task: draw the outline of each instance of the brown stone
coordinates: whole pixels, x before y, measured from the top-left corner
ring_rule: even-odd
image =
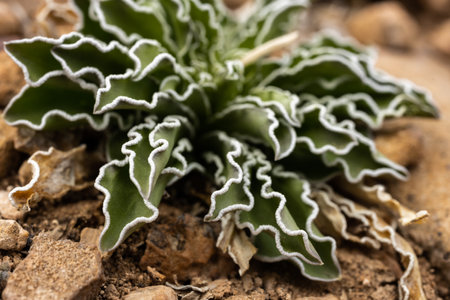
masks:
[[[398,2],[382,2],[369,5],[351,15],[347,23],[347,27],[351,34],[364,44],[375,44],[398,48],[411,48],[418,34],[419,29],[416,22]]]
[[[17,34],[21,32],[21,25],[20,21],[14,13],[13,9],[12,8],[9,4],[4,2],[0,2],[0,35],[6,35]]]
[[[189,278],[205,267],[205,266],[216,251],[215,242],[210,225],[204,222],[199,218],[186,214],[181,214],[178,216],[159,217],[158,223],[153,223],[148,233],[146,242],[147,246],[146,251],[140,261],[140,266],[144,271],[149,266],[154,268],[171,280],[175,274],[179,280]]]
[[[430,11],[438,15],[443,15],[450,16],[450,0],[421,0],[421,1],[426,8]]]
[[[15,63],[8,55],[5,51],[0,51],[0,107],[6,106],[13,96],[17,94],[25,83],[21,69]]]
[[[169,287],[161,285],[157,285],[159,286],[152,286],[139,289],[132,292],[124,297],[124,300],[139,300],[143,299],[162,300],[176,300],[178,299],[177,295],[174,290]]]
[[[434,48],[446,55],[450,56],[450,19],[447,19],[446,21],[441,24],[438,28],[434,30],[432,34],[431,33],[430,41]]]
[[[98,248],[99,243],[99,239],[101,232],[101,230],[97,228],[83,228],[83,229],[80,234],[80,244],[81,244],[94,248]]]
[[[418,163],[422,159],[423,153],[423,137],[421,131],[413,126],[405,127],[399,127],[391,126],[391,128],[385,125],[385,130],[381,131],[377,136],[375,140],[377,149],[388,158],[396,163],[406,167],[410,167]],[[408,149],[408,151],[404,151],[404,149]]]
[[[12,220],[0,220],[0,250],[12,250],[16,251],[21,250],[26,246],[29,233],[20,226],[16,221]]]
[[[11,203],[8,196],[9,193],[6,191],[0,191],[0,216],[4,219],[16,220],[21,219],[24,215],[25,212],[14,207]]]
[[[16,128],[10,126],[6,124],[0,112],[0,178],[4,177],[9,174],[10,174],[12,169],[18,166],[19,162],[19,156],[18,152],[14,148],[14,137],[17,131]]]
[[[5,289],[2,294],[3,300],[14,299],[44,299],[48,300],[55,299],[91,299],[99,292],[103,279],[103,273],[100,253],[95,249],[87,247],[75,242],[67,240],[56,241],[46,234],[41,234],[34,239],[33,244],[28,255],[16,268],[9,278]]]

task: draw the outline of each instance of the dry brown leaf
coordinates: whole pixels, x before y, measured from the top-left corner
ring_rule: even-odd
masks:
[[[399,291],[400,299],[405,300],[422,300],[426,299],[422,288],[422,284],[418,260],[412,248],[406,240],[396,233],[393,227],[389,225],[372,210],[367,208],[333,192],[329,187],[328,191],[331,200],[339,206],[340,210],[344,212],[349,217],[357,219],[370,227],[368,233],[375,239],[381,243],[391,245],[401,258],[401,262],[404,268],[404,272],[399,281]]]
[[[36,21],[35,28],[36,34],[52,37],[58,37],[63,34],[68,33],[74,30],[75,26],[78,21],[78,17],[74,7],[70,0],[65,0],[46,0],[43,4],[38,10],[35,16]]]
[[[347,221],[345,216],[340,209],[338,205],[333,202],[329,197],[327,192],[317,190],[312,193],[312,198],[316,201],[320,208],[316,223],[324,234],[328,234],[334,236],[339,236],[347,240],[358,243],[366,245],[376,249],[379,249],[381,245],[378,241],[370,237],[364,236],[360,237],[351,233],[347,230]]]
[[[379,184],[371,186],[365,185],[361,183],[353,184],[341,179],[339,182],[339,188],[341,188],[355,198],[370,205],[375,205],[389,212],[394,213],[399,217],[398,221],[403,226],[424,222],[429,216],[427,211],[423,210],[415,212],[404,206],[398,201],[392,197],[389,193],[385,191],[385,187]]]
[[[24,205],[27,209],[32,201],[38,201],[43,198],[52,199],[60,198],[68,192],[72,190],[80,190],[90,186],[93,182],[85,182],[89,175],[90,163],[85,153],[85,144],[66,152],[57,150],[52,147],[47,151],[38,151],[29,158],[28,163],[24,164],[20,170],[19,175],[23,184],[30,178],[28,184],[22,187],[17,187],[10,192],[10,198],[20,207]]]
[[[220,249],[225,253],[228,253],[233,260],[239,267],[239,274],[242,276],[249,268],[249,263],[252,257],[256,254],[257,250],[254,246],[250,241],[248,237],[243,230],[236,228],[233,216],[235,215],[231,213],[222,218],[222,231],[217,241],[216,246]]]

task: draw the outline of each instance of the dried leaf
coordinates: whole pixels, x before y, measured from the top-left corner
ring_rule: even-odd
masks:
[[[417,258],[412,248],[406,240],[396,233],[393,227],[389,225],[372,210],[363,206],[332,191],[330,187],[321,184],[321,188],[328,189],[329,200],[337,204],[342,212],[349,217],[357,219],[369,227],[368,233],[370,237],[377,240],[378,242],[392,246],[396,252],[400,255],[402,264],[404,268],[404,272],[399,281],[399,291],[400,299],[405,300],[426,300],[422,287],[420,271]],[[345,238],[344,234],[342,237]]]
[[[17,206],[29,208],[32,201],[38,201],[43,198],[54,199],[60,198],[70,191],[81,190],[93,184],[86,181],[89,177],[90,169],[90,160],[86,158],[85,146],[83,145],[66,152],[51,148],[47,151],[38,151],[30,157],[27,164],[21,170],[22,178],[31,177],[29,182],[23,187],[17,187],[12,190],[10,194],[10,198]]]
[[[427,211],[423,210],[415,212],[404,206],[390,195],[385,189],[383,185],[378,184],[370,186],[362,183],[353,184],[340,178],[339,183],[339,187],[354,197],[354,198],[370,205],[375,205],[380,207],[389,212],[394,213],[399,217],[399,223],[403,226],[424,222],[429,216]]]
[[[239,267],[239,274],[242,276],[249,268],[249,263],[252,258],[257,252],[257,250],[243,230],[238,229],[234,223],[233,214],[228,214],[222,218],[222,231],[217,241],[216,246],[220,249],[225,253],[228,253],[233,260]]]

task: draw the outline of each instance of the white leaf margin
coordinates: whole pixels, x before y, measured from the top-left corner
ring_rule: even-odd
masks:
[[[128,57],[134,62],[135,68],[138,66],[139,62],[136,56],[132,55],[129,55],[129,49],[116,41],[112,41],[107,44],[99,40],[89,37],[81,37],[78,41],[72,44],[68,44],[56,45],[56,47],[65,50],[71,50],[75,49],[84,44],[90,44],[102,53],[106,53],[112,51],[116,49]],[[95,74],[98,78],[100,82],[100,87],[104,86],[105,79],[105,75],[97,68],[89,66],[84,67],[77,71],[72,70],[67,64],[66,60],[52,50],[51,52],[55,59],[59,61],[65,73],[69,77],[78,78],[86,74],[91,73]]]
[[[8,197],[8,198],[10,202],[14,207],[18,208],[17,204],[14,200],[13,195],[18,192],[21,192],[26,191],[32,188],[36,183],[39,179],[40,175],[40,169],[39,165],[34,159],[37,155],[48,156],[56,149],[52,147],[50,147],[47,151],[39,150],[41,151],[36,151],[27,161],[27,163],[31,165],[32,178],[31,179],[25,186],[20,186],[16,187],[9,192]],[[30,209],[26,204],[25,208],[26,206],[27,211],[30,211]]]
[[[326,96],[319,98],[311,94],[300,94],[300,99],[314,103],[320,103],[326,106],[327,112],[331,115],[333,115],[333,111],[336,107],[345,106],[348,114],[353,119],[362,121],[370,128],[374,130],[381,128],[383,121],[387,118],[392,117],[394,118],[403,116],[405,111],[404,107],[399,107],[399,104],[403,102],[403,95],[398,95],[391,101],[386,109],[381,109],[370,95],[365,93],[356,93],[352,94],[347,94],[337,98],[330,96]],[[375,121],[365,112],[357,109],[355,101],[362,101],[370,107],[376,117]]]
[[[64,70],[56,70],[48,72],[42,76],[39,80],[33,82],[30,78],[30,74],[27,66],[18,59],[13,53],[8,50],[8,45],[19,44],[31,44],[37,41],[40,42],[44,42],[56,46],[60,45],[67,39],[74,37],[83,38],[83,35],[77,32],[73,32],[63,35],[57,39],[39,36],[31,38],[9,41],[4,43],[5,47],[4,48],[5,51],[12,59],[22,70],[25,79],[28,85],[35,87],[42,85],[46,81],[50,78],[55,76],[64,75]]]
[[[203,90],[197,83],[190,83],[182,95],[172,90],[160,91],[153,93],[151,101],[144,99],[136,99],[122,95],[117,97],[111,102],[104,105],[100,105],[102,93],[105,93],[110,91],[112,87],[111,80],[132,79],[134,71],[129,69],[125,74],[114,75],[110,75],[106,77],[105,87],[98,89],[95,99],[94,110],[94,114],[103,114],[114,109],[122,103],[134,106],[140,106],[150,111],[156,108],[160,99],[165,98],[174,100],[180,104],[179,108],[191,118],[195,123],[199,123],[198,117],[192,109],[183,104],[184,102],[191,97],[195,90],[199,91],[202,96],[202,103],[206,105],[206,109],[209,109],[209,103]]]
[[[322,264],[321,258],[309,241],[309,236],[313,235],[315,240],[320,241],[327,240],[331,241],[331,238],[324,239],[314,235],[311,229],[311,225],[318,213],[318,207],[316,204],[312,205],[313,201],[309,199],[303,202],[313,207],[313,212],[307,220],[307,230],[291,230],[284,225],[281,215],[286,203],[286,198],[281,193],[268,191],[271,185],[271,177],[266,174],[272,169],[271,163],[264,159],[262,153],[256,152],[250,155],[242,167],[235,161],[235,158],[248,152],[239,141],[227,135],[223,132],[216,132],[217,137],[229,143],[234,149],[226,154],[228,163],[237,171],[237,175],[228,179],[216,172],[215,177],[216,182],[225,182],[222,187],[211,195],[211,203],[209,211],[205,217],[205,221],[218,221],[226,215],[235,211],[235,222],[237,227],[241,229],[248,228],[253,235],[257,235],[263,231],[270,231],[274,233],[276,242],[277,249],[286,257],[294,258],[295,257],[310,264]],[[250,189],[251,182],[250,181],[248,168],[256,163],[262,164],[257,171],[256,175],[258,180],[264,181],[260,193],[263,198],[267,199],[276,197],[280,199],[280,203],[275,213],[275,217],[277,224],[281,229],[285,233],[292,236],[301,236],[307,252],[318,261],[312,261],[299,252],[288,252],[283,248],[279,230],[271,225],[263,225],[256,229],[250,222],[239,222],[239,211],[251,211],[254,206],[255,199]],[[249,204],[234,204],[222,209],[215,218],[212,218],[217,203],[216,198],[219,195],[225,195],[233,183],[243,183],[244,192],[249,200]],[[224,166],[221,159],[213,153],[209,153],[209,160],[213,161],[217,164],[218,170],[224,170]],[[301,196],[303,200],[311,192],[305,181],[306,188]],[[297,176],[292,173],[283,172],[279,172],[280,176]]]
[[[155,134],[162,129],[172,129],[184,126],[190,132],[191,136],[194,134],[194,129],[186,118],[179,116],[168,116],[160,123],[143,123],[136,126],[131,129],[128,134],[130,140],[122,145],[121,152],[128,157],[130,180],[134,183],[142,198],[147,202],[152,191],[152,187],[156,181],[155,174],[155,168],[154,157],[159,154],[167,150],[169,146],[169,142],[164,139],[159,139],[155,140]],[[150,153],[147,161],[151,171],[147,180],[149,189],[147,193],[144,193],[141,186],[135,176],[135,161],[136,153],[128,148],[128,147],[136,145],[145,138],[137,130],[147,129],[151,131],[148,137],[150,145],[153,149]],[[186,159],[181,155],[181,151],[185,149],[187,150],[192,149],[192,146],[187,139],[180,139],[173,151],[174,157],[182,163],[183,170],[180,170],[173,167],[168,167],[164,168],[161,174],[173,174],[180,177],[185,175],[188,165]]]
[[[395,250],[403,256],[409,258],[409,263],[399,281],[399,293],[402,300],[409,300],[410,292],[405,282],[406,278],[410,275],[414,267],[414,262],[416,258],[414,253],[404,251],[397,243],[395,238],[396,234],[394,228],[388,225],[383,225],[375,212],[367,209],[358,213],[358,209],[355,207],[355,203],[350,200],[333,193],[331,189],[328,187],[329,194],[337,203],[342,205],[341,208],[348,216],[355,218],[361,221],[365,224],[369,224],[372,220],[375,229],[382,232],[387,231],[389,235],[389,239],[381,236],[375,231],[371,230],[371,234],[375,236],[378,241],[392,245]]]
[[[114,34],[119,40],[125,44],[130,44],[138,40],[144,38],[137,33],[133,33],[130,35],[126,34],[124,30],[117,26],[110,24],[106,23],[106,18],[100,6],[100,0],[91,0],[92,9],[96,14],[99,23],[101,28],[106,32]],[[163,41],[173,49],[176,48],[172,40],[171,40],[168,28],[171,28],[166,21],[154,9],[150,7],[142,6],[131,0],[113,0],[116,1],[121,1],[124,3],[136,12],[142,13],[153,14],[158,20],[163,28]]]
[[[242,155],[245,155],[246,150],[244,145],[236,139],[228,136],[225,132],[220,131],[210,132],[211,136],[215,135],[220,140],[231,145],[232,150],[227,153],[226,156],[227,161],[237,174],[227,180],[226,175],[220,175],[225,168],[220,157],[216,154],[211,152],[206,152],[204,155],[206,161],[215,163],[217,168],[214,178],[217,184],[224,184],[220,189],[213,192],[210,198],[211,202],[209,210],[203,219],[206,221],[214,222],[219,220],[226,215],[226,214],[238,209],[245,210],[249,210],[251,204],[236,204],[222,209],[215,218],[212,217],[216,208],[217,201],[216,200],[217,196],[226,194],[232,184],[244,183],[244,192],[247,196],[250,203],[255,200],[249,189],[245,188],[245,184],[249,182],[248,174],[245,174],[244,169],[256,163],[256,161],[251,159],[246,161],[242,167],[236,162],[236,158]]]
[[[330,122],[329,117],[327,110],[323,105],[317,104],[310,104],[298,110],[299,119],[303,121],[303,115],[311,112],[318,109],[319,111],[319,117],[318,121],[328,130],[335,133],[344,134],[348,136],[352,141],[347,144],[344,148],[340,149],[332,145],[328,144],[324,146],[320,147],[316,147],[313,140],[306,136],[297,136],[296,143],[305,143],[313,154],[319,155],[329,151],[339,155],[343,155],[347,154],[352,150],[354,146],[358,145],[358,136],[357,132],[337,125]]]
[[[101,185],[101,181],[105,175],[107,169],[112,166],[123,167],[129,165],[130,180],[135,184],[138,189],[140,195],[142,196],[142,191],[139,185],[136,185],[137,179],[133,176],[131,164],[131,151],[127,151],[127,157],[122,160],[113,160],[100,168],[99,174],[95,180],[94,187],[103,193],[105,197],[103,204],[103,213],[105,216],[105,224],[99,239],[101,240],[103,236],[111,225],[111,218],[108,211],[108,207],[111,197],[110,191]],[[188,164],[185,158],[181,154],[184,150],[188,150],[192,149],[186,139],[181,139],[177,146],[173,149],[172,153],[176,159],[180,160],[183,166],[183,170],[175,169],[171,167],[164,168],[161,174],[172,174],[176,177],[169,181],[168,186],[172,184],[181,177],[194,170],[203,171],[203,167],[197,163],[192,163]],[[142,200],[148,209],[149,208],[153,213],[151,217],[138,217],[128,224],[122,229],[118,239],[114,245],[114,246],[107,250],[111,251],[117,248],[125,239],[128,233],[139,224],[144,223],[150,223],[156,220],[159,215],[159,211],[158,208],[149,202],[149,197],[142,197]],[[140,140],[138,136],[131,133],[130,136],[134,139],[129,142],[136,143]],[[168,141],[155,150],[161,152],[163,148],[167,150]],[[137,125],[134,129],[142,128],[153,125],[151,123]],[[174,117],[170,117],[171,122],[178,119]],[[150,175],[148,180],[152,181],[155,179]],[[173,123],[166,126],[173,126]],[[125,147],[123,145],[122,150],[123,151]],[[151,186],[150,189],[149,196],[151,192]]]
[[[111,120],[115,119],[120,129],[125,130],[130,127],[132,120],[130,119],[126,121],[121,115],[115,112],[109,112],[103,115],[103,119],[100,123],[96,122],[90,113],[79,113],[71,115],[64,111],[57,109],[52,109],[45,113],[42,117],[39,124],[35,124],[30,121],[25,119],[21,119],[14,121],[9,121],[5,118],[6,123],[11,126],[18,126],[22,125],[38,131],[43,130],[47,124],[48,119],[55,117],[60,117],[70,122],[86,121],[94,130],[99,131],[105,130],[110,124]],[[30,88],[36,88],[45,83],[43,80],[39,85],[32,86],[28,84],[24,86],[18,94],[11,99],[3,113],[4,117],[8,111],[21,96]],[[92,85],[87,84],[81,79],[72,78],[65,76],[70,80],[78,84],[82,89],[90,91],[94,93],[97,91]],[[65,75],[65,74],[54,73],[47,77],[46,80],[50,79],[51,77],[55,77]]]
[[[251,94],[247,96],[241,96],[236,99],[236,103],[241,103],[250,102],[255,103],[258,107],[269,108],[272,106],[276,107],[280,112],[284,119],[291,125],[296,127],[300,126],[300,122],[297,116],[297,108],[300,103],[300,99],[298,95],[292,94],[285,90],[272,86],[268,86],[261,90],[273,90],[288,95],[291,99],[289,107],[290,111],[289,113],[284,106],[279,102],[275,100],[265,101],[262,100],[261,97],[257,96]]]
[[[296,140],[296,134],[294,128],[287,123],[282,120],[278,120],[274,111],[269,108],[261,108],[266,114],[268,122],[270,123],[268,130],[269,137],[272,142],[274,147],[275,156],[275,160],[280,160],[290,155],[295,148]],[[215,115],[214,114],[213,121],[215,121],[224,118],[228,114],[232,113],[233,111],[237,111],[245,109],[251,109],[255,108],[255,104],[245,103],[240,104],[235,104],[228,107],[223,110]],[[284,125],[288,129],[290,137],[290,141],[288,146],[284,152],[281,151],[281,146],[279,141],[275,133],[275,130],[280,127],[280,124]],[[243,134],[237,133],[232,134],[238,136],[244,139],[252,141],[252,142],[261,143],[262,141],[261,139],[250,136]]]
[[[271,73],[257,85],[262,87],[268,85],[280,75],[292,75],[305,69],[303,68],[329,61],[337,61],[347,66],[362,82],[376,91],[382,93],[403,93],[409,98],[418,103],[422,102],[414,95],[414,92],[423,94],[426,102],[435,109],[436,105],[430,93],[427,89],[418,86],[409,80],[394,77],[381,70],[375,68],[376,54],[366,55],[358,55],[342,49],[338,49],[327,47],[321,48],[308,50],[306,49],[300,49],[302,55],[306,58],[294,66],[289,66],[292,61],[292,56],[285,56],[279,61],[280,67]],[[322,53],[327,53],[313,59],[307,57],[315,55]],[[360,62],[365,62],[367,69],[367,74]],[[329,88],[336,88],[332,84]],[[327,88],[326,84],[321,87]]]
[[[409,175],[407,168],[397,164],[383,156],[380,156],[374,141],[360,133],[355,128],[355,123],[350,120],[346,120],[340,123],[344,128],[346,127],[354,132],[355,137],[357,137],[359,144],[362,144],[368,147],[373,157],[376,162],[386,166],[375,170],[365,169],[361,170],[357,176],[353,177],[350,173],[350,167],[343,158],[339,157],[334,160],[334,162],[327,162],[324,156],[326,153],[321,154],[323,163],[329,167],[342,166],[346,179],[352,183],[357,183],[363,180],[366,176],[374,178],[385,175],[389,175],[399,180],[404,181],[408,179]]]
[[[315,235],[312,229],[312,223],[317,216],[319,211],[318,204],[307,196],[312,192],[310,186],[306,180],[304,182],[302,195],[299,195],[302,201],[313,209],[306,222],[306,230],[299,230],[293,231],[288,229],[282,221],[281,214],[286,205],[286,199],[283,194],[276,192],[269,192],[268,189],[271,185],[271,177],[263,173],[270,170],[272,166],[267,165],[257,171],[257,179],[265,181],[261,189],[261,196],[267,199],[271,197],[276,197],[280,199],[280,203],[275,213],[277,224],[282,230],[285,233],[292,236],[301,235],[308,252],[319,260],[319,263],[310,261],[304,258],[302,254],[298,255],[285,251],[281,244],[279,230],[270,225],[260,226],[256,231],[251,223],[247,222],[241,223],[239,220],[239,212],[236,213],[235,218],[236,226],[241,229],[247,228],[251,231],[252,235],[257,235],[264,231],[270,231],[275,235],[276,248],[282,255],[278,257],[267,257],[259,255],[254,256],[259,260],[267,262],[277,262],[283,260],[289,259],[299,266],[302,275],[309,279],[324,281],[334,281],[340,278],[328,279],[324,279],[320,277],[314,277],[306,273],[304,263],[315,265],[319,265],[323,263],[319,255],[313,247],[308,238],[310,238],[318,242],[331,242],[332,259],[340,275],[341,272],[339,263],[335,253],[337,248],[336,242],[333,238],[324,236],[322,237]],[[282,178],[288,178],[301,179],[298,175],[292,172],[284,171],[281,166],[276,166],[273,170],[273,174]]]

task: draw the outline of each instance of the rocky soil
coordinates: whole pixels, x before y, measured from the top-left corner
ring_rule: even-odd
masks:
[[[338,256],[343,272],[341,280],[333,283],[312,282],[302,277],[296,267],[286,263],[269,264],[253,261],[248,272],[241,277],[232,260],[215,247],[219,225],[201,221],[207,209],[207,195],[212,187],[200,174],[194,174],[171,187],[165,195],[158,220],[134,233],[113,253],[99,253],[96,240],[105,221],[101,211],[103,197],[89,184],[63,196],[34,203],[30,212],[19,211],[10,205],[7,196],[10,189],[27,181],[26,160],[36,149],[46,149],[51,145],[63,151],[82,143],[91,144],[98,137],[74,132],[63,135],[56,133],[37,134],[9,127],[0,119],[0,292],[2,299],[278,299],[316,299],[333,300],[356,299],[398,299],[398,280],[402,273],[402,267],[394,251],[387,247],[375,250],[347,242],[340,242]],[[429,299],[450,299],[450,120],[450,95],[448,91],[450,78],[450,1],[446,0],[405,1],[406,8],[396,2],[368,3],[364,1],[353,1],[353,5],[319,1],[310,13],[309,31],[331,26],[345,33],[351,33],[363,43],[377,44],[380,50],[378,66],[396,76],[409,79],[431,90],[441,112],[440,120],[405,119],[388,122],[377,134],[377,145],[388,157],[409,168],[411,175],[407,182],[386,182],[390,192],[403,204],[415,210],[427,209],[431,216],[427,223],[398,229],[412,245],[418,256],[425,295]],[[37,34],[58,35],[68,30],[71,20],[61,20],[50,13],[44,27],[35,17],[40,10],[36,0],[0,0],[0,41]],[[21,72],[0,48],[0,111],[23,84]]]

